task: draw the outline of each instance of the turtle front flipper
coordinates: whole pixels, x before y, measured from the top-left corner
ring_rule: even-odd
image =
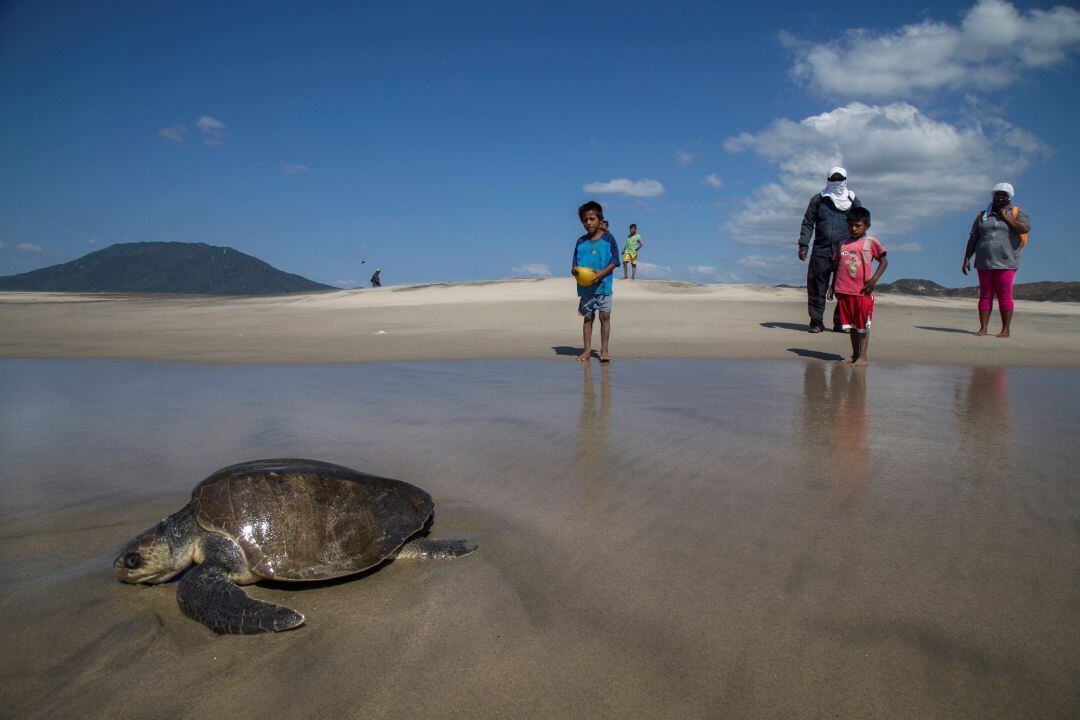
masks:
[[[282,631],[300,626],[305,620],[303,615],[287,607],[251,598],[229,578],[225,570],[213,565],[199,565],[188,572],[179,583],[177,597],[182,611],[191,618],[201,622],[217,633],[230,634],[250,634]]]

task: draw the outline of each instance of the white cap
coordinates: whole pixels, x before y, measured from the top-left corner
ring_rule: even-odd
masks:
[[[846,169],[842,167],[837,166],[830,169],[826,177],[831,178],[834,174],[838,174],[842,175],[846,180],[848,176]]]
[[[1009,196],[1010,200],[1014,194],[1014,189],[1012,185],[1005,182],[1001,182],[994,186],[992,193],[1000,192],[1004,192]]]

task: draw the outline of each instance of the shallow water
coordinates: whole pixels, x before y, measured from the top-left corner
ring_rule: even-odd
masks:
[[[605,368],[565,360],[240,367],[111,361],[2,361],[0,365],[0,613],[5,619],[4,653],[0,653],[0,706],[5,716],[388,717],[1071,717],[1080,710],[1080,484],[1077,480],[1080,370],[872,365],[866,372],[820,362],[623,361]],[[297,608],[309,618],[304,628],[275,636],[220,637],[180,615],[173,583],[149,589],[115,582],[109,566],[119,544],[186,502],[193,485],[218,467],[258,457],[314,457],[419,484],[436,498],[435,534],[477,541],[481,550],[451,563],[394,563],[355,581],[304,588],[255,586],[250,594]]]

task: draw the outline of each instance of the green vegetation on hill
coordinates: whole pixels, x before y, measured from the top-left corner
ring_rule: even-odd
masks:
[[[1080,302],[1080,282],[1044,281],[1028,283],[1016,284],[1013,290],[1014,298],[1018,300],[1066,302]],[[890,283],[878,284],[876,290],[880,292],[926,296],[949,297],[978,297],[978,287],[946,288],[932,281],[917,279],[903,279]]]
[[[0,277],[0,290],[16,291],[94,292],[117,293],[164,293],[222,295],[264,295],[332,290],[336,288],[309,280],[298,275],[283,272],[258,259],[227,247],[212,246],[202,243],[160,242],[116,244],[73,261],[16,275]]]

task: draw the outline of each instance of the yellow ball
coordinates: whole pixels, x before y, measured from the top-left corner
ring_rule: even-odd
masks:
[[[578,284],[582,286],[591,286],[596,276],[596,271],[590,268],[580,266],[576,268],[576,280]]]

